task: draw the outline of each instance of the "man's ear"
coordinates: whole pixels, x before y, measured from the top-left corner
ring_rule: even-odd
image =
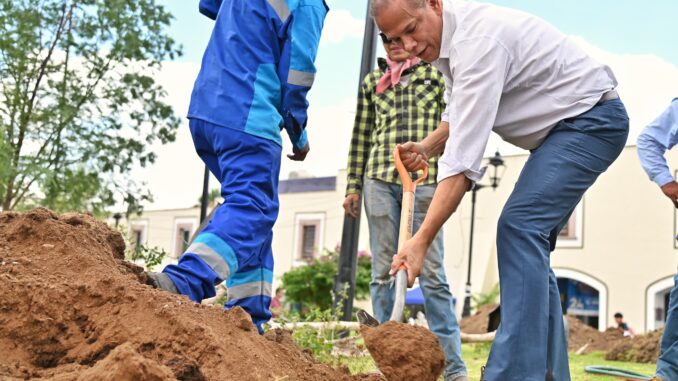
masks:
[[[442,13],[443,3],[442,5],[442,0],[426,0],[428,4],[437,15],[441,15]]]

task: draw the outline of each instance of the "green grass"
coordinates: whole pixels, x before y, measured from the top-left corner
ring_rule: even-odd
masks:
[[[620,381],[620,378],[589,374],[584,371],[585,367],[591,365],[603,365],[615,367],[633,371],[648,375],[653,375],[655,368],[655,364],[642,364],[626,362],[606,361],[602,352],[595,352],[587,355],[578,355],[570,353],[570,364],[571,376],[573,381]],[[486,363],[490,348],[490,344],[462,344],[462,355],[469,371],[469,376],[470,380],[475,381],[479,380],[481,367]],[[367,357],[346,357],[332,360],[332,365],[346,365],[353,374],[373,371],[377,368],[371,358]]]

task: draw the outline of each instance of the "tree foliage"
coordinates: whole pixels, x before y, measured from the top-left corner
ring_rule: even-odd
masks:
[[[333,251],[326,251],[324,256],[312,259],[307,265],[298,266],[283,274],[282,285],[285,291],[285,296],[290,303],[300,305],[303,310],[317,310],[324,311],[332,309],[333,299],[333,293],[338,266],[338,253]],[[359,300],[366,299],[369,295],[369,285],[371,277],[371,258],[366,255],[359,255],[357,268],[355,298]]]
[[[154,0],[0,0],[0,207],[5,210],[41,205],[57,210],[82,210],[99,213],[118,198],[134,208],[145,196],[141,185],[131,180],[129,174],[133,167],[152,164],[156,156],[149,148],[154,142],[166,143],[174,140],[179,121],[170,106],[164,102],[165,91],[155,82],[153,75],[159,70],[161,61],[174,58],[181,53],[175,42],[166,34],[172,16]]]

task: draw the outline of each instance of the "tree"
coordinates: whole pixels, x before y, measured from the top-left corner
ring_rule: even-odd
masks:
[[[213,206],[217,204],[219,202],[223,202],[223,199],[221,195],[221,189],[219,188],[213,188],[209,190],[208,197],[208,206]],[[203,195],[199,196],[197,201],[200,206],[202,202],[202,196]]]
[[[166,34],[172,16],[153,0],[0,0],[0,207],[4,210],[41,205],[57,210],[84,210],[99,214],[117,199],[126,203],[131,210],[149,195],[128,175],[135,165],[144,166],[154,162],[155,154],[148,148],[155,142],[166,143],[174,140],[179,121],[170,106],[163,101],[166,92],[153,80],[153,74],[159,70],[161,61],[181,55],[180,47]]]
[[[294,304],[299,304],[302,308],[302,312],[307,309],[312,310],[328,311],[332,308],[334,283],[338,265],[338,250],[332,251],[326,249],[324,255],[309,260],[308,264],[295,267],[283,274],[282,279],[282,286],[285,291],[286,300]],[[371,257],[361,250],[358,254],[355,299],[363,300],[370,296],[369,286],[371,278]]]

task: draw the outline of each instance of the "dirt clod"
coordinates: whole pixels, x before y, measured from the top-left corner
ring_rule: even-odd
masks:
[[[106,356],[103,360],[99,361],[92,367],[86,370],[78,377],[78,381],[94,380],[109,381],[132,380],[162,381],[169,380],[177,380],[171,369],[143,357],[128,343],[117,347]]]
[[[46,379],[60,381],[99,380],[128,380],[143,381],[166,380],[254,380],[349,381],[371,379],[366,376],[352,376],[344,369],[337,369],[319,363],[298,348],[285,333],[273,333],[273,341],[259,334],[245,312],[237,308],[229,311],[201,306],[182,296],[171,294],[146,286],[144,273],[136,266],[123,261],[124,242],[120,234],[88,215],[71,214],[59,216],[46,209],[37,209],[27,213],[0,213],[0,380]]]
[[[617,341],[623,339],[623,334],[615,328],[611,328],[602,333],[598,330],[585,324],[575,317],[570,315],[566,316],[569,334],[568,339],[568,350],[583,354],[595,351],[607,351],[613,347]]]
[[[663,330],[648,332],[650,333],[643,335],[638,335],[633,338],[625,337],[621,340],[616,341],[612,347],[607,352],[605,356],[605,360],[624,361],[629,361],[641,363],[656,363],[659,355],[660,341]]]
[[[361,327],[361,333],[364,338],[366,346],[380,370],[389,381],[407,381],[411,380],[428,381],[436,381],[441,374],[445,365],[445,359],[443,351],[436,336],[426,328],[389,321],[374,328],[365,326]]]

